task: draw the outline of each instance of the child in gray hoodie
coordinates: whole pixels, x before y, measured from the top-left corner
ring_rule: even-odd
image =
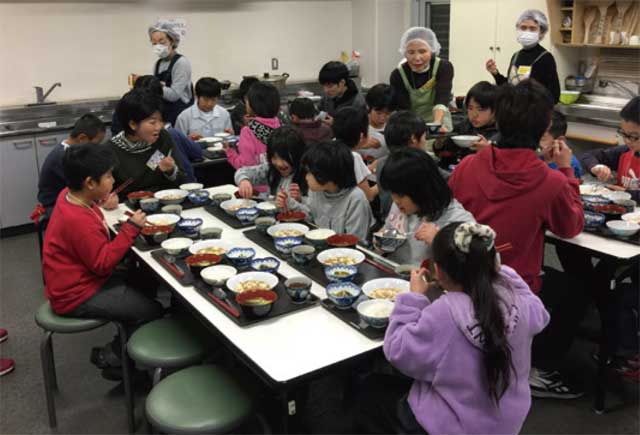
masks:
[[[320,143],[308,149],[302,159],[302,166],[307,170],[306,179],[309,189],[309,197],[302,202],[286,203],[291,210],[302,210],[306,212],[310,220],[320,227],[332,229],[338,233],[354,234],[362,240],[367,238],[368,232],[374,221],[371,208],[364,193],[357,187],[351,150],[343,143],[339,141]],[[284,193],[280,192],[276,198],[276,205],[281,208],[288,196]]]

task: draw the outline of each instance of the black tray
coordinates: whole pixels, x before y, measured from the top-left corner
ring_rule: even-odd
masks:
[[[206,149],[202,151],[202,155],[206,158],[212,160],[222,159],[226,159],[226,154],[224,150],[218,151],[210,151]]]
[[[218,206],[210,205],[203,207],[207,212],[216,218],[222,221],[226,224],[232,228],[237,229],[245,228],[250,227],[256,225],[253,223],[243,223],[238,219],[234,216],[229,215],[222,209]]]
[[[176,205],[181,205],[183,210],[187,210],[196,208],[201,207],[203,207],[203,205],[199,205],[192,203],[189,199],[185,198],[182,202],[182,203]],[[127,199],[124,203],[129,209],[134,210],[140,209],[139,205],[137,206],[133,205],[129,199]],[[158,210],[152,213],[147,213],[150,214],[164,213],[160,209],[167,204],[160,204]]]
[[[194,277],[184,260],[191,254],[187,252],[178,256],[171,256],[162,248],[151,252],[152,258],[173,276],[177,280],[183,285],[187,286],[193,284],[194,280]],[[163,256],[165,260],[172,260],[174,264],[183,273],[182,277],[178,275],[162,260]]]
[[[215,307],[240,326],[247,326],[262,322],[280,316],[314,307],[319,302],[319,298],[312,293],[305,303],[294,304],[287,293],[284,284],[285,278],[279,274],[277,274],[279,281],[278,285],[273,289],[278,295],[278,299],[275,303],[270,313],[265,317],[253,319],[247,318],[242,312],[239,306],[235,301],[235,294],[225,287],[221,289],[226,292],[227,298],[226,303],[240,312],[240,317],[235,317],[209,298],[208,293],[212,293],[212,287],[206,283],[199,277],[193,280],[193,284],[196,290],[201,294]]]
[[[584,227],[584,231],[588,233],[594,234],[602,237],[627,243],[632,244],[636,246],[640,246],[640,231],[631,236],[625,237],[614,234],[609,228],[605,226],[594,228],[588,227],[590,228]]]
[[[383,339],[386,331],[386,327],[382,328],[373,328],[360,319],[356,309],[352,307],[347,309],[339,309],[329,298],[321,301],[322,307],[353,328],[370,339]],[[360,299],[353,305],[357,305],[361,301]]]
[[[459,135],[459,133],[455,132],[448,132],[444,133],[430,134],[427,130],[426,136],[427,140],[446,138],[447,138]]]
[[[133,246],[140,250],[144,252],[160,249],[160,243],[154,244],[148,244],[142,235],[143,234],[138,234],[134,242]],[[185,234],[176,227],[169,235],[168,238],[187,237],[187,235]],[[119,232],[121,225],[119,222],[114,225],[115,232]]]
[[[254,229],[244,230],[244,235],[250,240],[267,250],[275,256],[282,259],[294,268],[314,281],[325,287],[330,283],[324,272],[325,267],[315,259],[314,259],[306,265],[302,266],[294,262],[292,258],[283,256],[276,248],[271,237],[263,234]],[[358,268],[358,274],[354,277],[353,282],[359,286],[373,279],[391,277],[398,277],[398,275],[392,272],[385,272],[365,261]]]

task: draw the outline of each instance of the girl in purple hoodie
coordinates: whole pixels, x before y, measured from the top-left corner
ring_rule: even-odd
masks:
[[[252,119],[241,129],[238,142],[237,150],[233,148],[226,148],[227,161],[236,169],[246,166],[254,166],[266,162],[266,145],[273,131],[281,126],[277,116],[280,106],[280,98],[278,90],[270,83],[257,82],[250,87],[245,100],[247,113]]]
[[[394,389],[390,382],[401,384],[407,381],[400,377],[388,377],[380,394],[386,399],[369,398],[367,427],[386,433],[393,432],[443,434],[515,434],[519,432],[529,410],[531,401],[528,381],[532,340],[548,323],[549,315],[540,300],[513,269],[501,265],[494,245],[495,233],[490,227],[474,223],[452,223],[440,230],[432,244],[435,266],[435,279],[445,291],[437,300],[431,302],[426,295],[430,285],[426,282],[427,270],[412,271],[411,293],[398,294],[384,341],[384,353],[393,366],[414,381],[408,394],[405,389],[393,406],[375,406],[389,400],[389,395]]]

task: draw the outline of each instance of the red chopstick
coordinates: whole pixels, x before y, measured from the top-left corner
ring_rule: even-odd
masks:
[[[157,258],[159,262],[160,262],[171,272],[178,278],[180,279],[180,278],[184,277],[184,272],[181,271],[176,268],[173,264],[169,262],[161,256]]]
[[[218,305],[226,311],[235,317],[240,317],[240,313],[232,307],[218,298],[213,294],[209,292],[206,292],[207,296]]]
[[[130,178],[128,179],[115,189],[114,189],[112,193],[117,195],[130,185],[130,184],[134,182],[134,178]]]
[[[373,261],[368,258],[365,258],[365,262],[369,263],[370,264],[380,270],[387,273],[391,274],[395,274],[395,272]]]
[[[509,250],[513,248],[511,243],[505,243],[501,245],[495,247],[496,252],[503,252]]]

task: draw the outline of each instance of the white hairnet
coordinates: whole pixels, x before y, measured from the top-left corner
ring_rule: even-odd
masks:
[[[439,54],[441,47],[435,34],[431,29],[423,27],[412,27],[406,31],[401,38],[399,52],[404,55],[408,44],[412,41],[416,40],[420,40],[426,43],[434,54]]]
[[[546,34],[549,28],[548,20],[546,16],[542,11],[535,9],[528,9],[523,12],[518,19],[516,23],[516,28],[525,20],[531,20],[535,22],[539,25],[541,35]]]
[[[171,39],[174,43],[174,47],[178,47],[181,40],[182,36],[184,36],[184,24],[177,22],[173,20],[168,20],[159,20],[154,24],[149,27],[148,32],[149,36],[155,32],[163,32],[167,34]]]

